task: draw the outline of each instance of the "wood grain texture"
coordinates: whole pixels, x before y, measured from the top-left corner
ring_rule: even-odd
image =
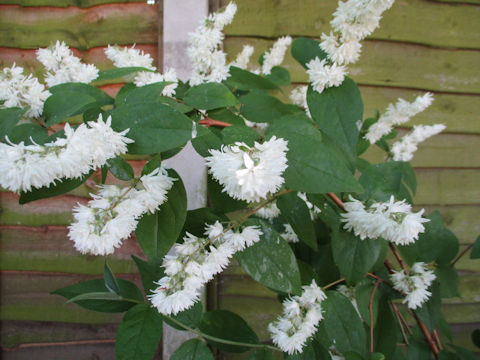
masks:
[[[134,43],[153,44],[157,42],[157,15],[156,8],[143,3],[127,3],[125,4],[108,4],[86,9],[81,9],[74,7],[63,8],[43,7],[36,8],[32,7],[23,8],[19,6],[0,5],[0,46],[27,49],[49,46],[52,41],[59,40],[65,41],[68,45],[83,50],[99,46],[104,46],[108,44],[130,44]]]
[[[94,6],[112,3],[144,3],[147,1],[141,0],[1,0],[0,5],[18,5],[26,7],[39,7],[43,6],[60,7],[65,7],[74,6],[80,8],[86,8]]]
[[[363,42],[362,55],[357,63],[350,66],[350,76],[361,85],[371,85],[417,89],[455,93],[461,93],[480,94],[480,51],[439,49],[421,45],[368,40]],[[225,49],[232,59],[242,48],[246,44],[254,45],[255,51],[251,59],[258,59],[261,54],[272,46],[273,41],[266,39],[239,37],[229,37],[224,41]],[[290,71],[293,82],[307,82],[307,76],[305,70],[288,53],[283,64]]]
[[[369,37],[374,39],[417,43],[443,47],[480,49],[480,43],[480,6],[464,6],[421,0],[396,0],[392,8],[385,12],[381,21],[381,26]],[[238,11],[232,24],[227,27],[225,31],[227,35],[236,36],[255,36],[272,38],[284,35],[319,37],[322,32],[329,33],[331,28],[329,23],[338,3],[334,1],[328,1],[306,0],[293,2],[288,0],[243,0],[238,2]]]

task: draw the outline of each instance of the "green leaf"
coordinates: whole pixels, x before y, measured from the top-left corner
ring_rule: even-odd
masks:
[[[457,297],[461,296],[458,290],[458,276],[457,272],[455,268],[449,265],[444,265],[442,266],[438,266],[436,269],[437,280],[440,286],[440,294],[441,298],[446,298]]]
[[[319,129],[333,142],[338,146],[353,159],[356,157],[356,149],[359,132],[357,122],[363,118],[363,103],[360,92],[354,81],[347,77],[340,86],[326,89],[320,94],[314,90],[309,86],[307,93],[307,99],[308,107],[313,118],[318,125]]]
[[[38,144],[44,144],[48,137],[47,129],[37,124],[21,124],[11,128],[7,134],[10,141],[15,144],[22,142],[26,144],[32,144],[31,139]]]
[[[113,273],[106,260],[105,259],[104,268],[104,277],[105,287],[112,293],[116,294],[120,294],[120,289],[117,281]]]
[[[301,292],[301,284],[299,268],[294,254],[287,242],[281,238],[277,232],[265,221],[252,219],[245,223],[247,226],[260,226],[263,234],[259,242],[251,246],[236,254],[235,257],[240,264],[249,275],[254,279],[264,285],[278,291],[297,294]]]
[[[170,317],[183,324],[191,328],[198,328],[201,322],[203,314],[203,305],[201,301],[198,301],[191,307]],[[164,320],[166,322],[171,326],[178,330],[185,331],[186,329],[180,326],[174,322],[170,321],[168,317],[165,317]]]
[[[90,176],[93,172],[93,171],[80,178],[68,179],[64,179],[60,180],[53,184],[47,187],[38,188],[28,192],[20,192],[19,204],[23,204],[37,200],[47,198],[53,197],[64,194],[76,188],[85,182]]]
[[[151,294],[152,290],[157,289],[158,285],[154,283],[160,280],[164,275],[163,268],[157,263],[153,263],[147,262],[133,255],[131,256],[135,263],[140,274],[145,294]]]
[[[231,126],[227,127],[220,132],[223,137],[223,144],[232,144],[236,142],[243,142],[250,146],[253,146],[255,141],[259,141],[260,137],[259,133],[253,129],[244,125],[242,126],[234,125],[236,126]]]
[[[327,291],[327,299],[322,302],[322,307],[324,311],[324,317],[323,324],[329,339],[341,353],[346,353],[350,351],[355,351],[361,354],[365,354],[366,350],[366,341],[367,339],[364,327],[355,309],[349,300],[340,293],[332,291]]]
[[[274,360],[274,358],[271,352],[268,351],[263,349],[259,349],[252,352],[247,359],[248,360]]]
[[[434,283],[429,289],[432,294],[426,303],[423,304],[421,308],[415,310],[416,314],[425,324],[431,333],[436,327],[440,316],[441,306],[441,302],[440,291],[438,283]]]
[[[160,206],[160,209],[154,214],[146,214],[140,220],[135,231],[138,242],[148,259],[153,262],[159,262],[168,252],[179,236],[185,222],[187,211],[187,203],[186,192],[180,177],[173,170],[169,170],[169,176],[176,179],[167,196],[168,200]]]
[[[370,316],[369,305],[372,292],[375,286],[375,281],[369,278],[365,278],[356,284],[355,289],[355,298],[357,303],[357,307],[364,322],[370,327]],[[372,305],[373,323],[374,327],[377,320],[379,303],[381,295],[380,286],[378,286],[373,299]]]
[[[446,228],[439,212],[434,210],[427,218],[431,221],[424,223],[425,231],[419,234],[419,239],[414,243],[407,246],[399,246],[398,248],[402,255],[405,255],[405,260],[410,264],[417,261],[420,261],[428,263],[435,261],[440,265],[449,265],[452,260],[454,259],[459,249],[459,244],[457,238],[450,230]]]
[[[285,187],[300,191],[310,193],[317,193],[340,192],[354,191],[359,192],[363,190],[346,166],[343,160],[329,147],[322,142],[321,135],[312,123],[300,120],[304,118],[304,114],[300,116],[287,116],[277,120],[269,128],[266,135],[267,138],[274,136],[287,140],[289,151],[287,152],[288,166],[284,174],[285,182]]]
[[[478,358],[475,354],[470,351],[466,349],[452,344],[451,346],[452,346],[461,360],[478,360]]]
[[[480,329],[476,328],[471,334],[471,338],[473,343],[479,348],[480,348]]]
[[[297,194],[292,192],[281,196],[277,200],[277,204],[282,214],[287,220],[300,240],[316,251],[318,248],[315,230],[311,219],[309,210],[305,202],[297,196]]]
[[[231,66],[229,71],[231,76],[224,81],[224,84],[233,89],[240,90],[250,90],[254,89],[269,90],[279,89],[275,82],[246,70],[233,66]]]
[[[161,102],[163,98],[161,95],[164,88],[172,82],[158,82],[155,83],[131,89],[124,97],[117,102],[117,106],[128,104],[148,103],[155,102]]]
[[[0,109],[0,140],[3,141],[5,137],[9,132],[18,122],[22,117],[27,110],[15,107],[13,108]]]
[[[126,83],[118,92],[115,98],[115,104],[117,107],[126,104],[125,100],[129,93],[138,88],[132,83]]]
[[[172,355],[169,360],[214,360],[213,355],[208,347],[201,340],[197,339],[190,339],[182,344]]]
[[[260,123],[271,122],[280,117],[302,111],[298,107],[290,104],[285,104],[276,98],[262,92],[257,91],[253,91],[248,94],[241,97],[240,100],[242,104],[240,110],[241,114],[250,121]]]
[[[74,92],[88,95],[94,98],[99,106],[110,105],[114,103],[114,99],[102,90],[95,86],[83,83],[64,83],[49,88],[49,91],[53,94],[57,94],[67,92]]]
[[[258,338],[254,331],[250,327],[241,317],[234,313],[226,310],[216,310],[204,313],[199,328],[205,334],[215,337],[226,340],[251,344],[258,344]],[[231,352],[235,353],[248,351],[250,347],[225,344],[212,340],[208,340],[208,343],[222,351]]]
[[[130,129],[126,136],[135,141],[134,143],[129,145],[129,153],[134,154],[151,154],[166,151],[183,145],[191,138],[192,126],[192,121],[187,117],[178,111],[167,105],[156,103],[146,103],[142,104],[130,104],[118,107],[112,113],[112,127],[117,131]]]
[[[53,291],[52,294],[60,295],[82,307],[90,310],[110,313],[126,311],[136,304],[132,300],[143,302],[143,295],[134,283],[121,279],[117,279],[119,290],[119,295],[110,293],[105,285],[104,279],[95,279],[82,282]],[[92,294],[91,299],[88,299],[88,294]],[[101,292],[103,295],[97,295]],[[107,293],[111,295],[104,295]]]
[[[377,261],[379,256],[382,253],[381,248],[387,246],[386,242],[379,239],[368,239],[362,240],[350,232],[339,231],[334,233],[332,239],[332,247],[334,260],[340,270],[341,274],[349,284],[354,284],[365,277],[366,273],[370,271]]]
[[[116,68],[105,70],[103,70],[99,71],[98,77],[93,81],[98,82],[103,81],[123,78],[124,76],[135,73],[141,71],[152,72],[152,70],[142,67],[124,67],[120,68]]]
[[[115,345],[116,360],[152,360],[162,336],[162,317],[156,309],[147,304],[138,304],[130,309],[125,315],[118,327]]]
[[[132,166],[124,159],[120,156],[107,160],[107,164],[112,175],[117,178],[121,180],[126,181],[131,180],[134,176],[134,172]]]
[[[300,37],[293,40],[291,51],[292,55],[303,67],[307,68],[306,64],[317,57],[321,60],[327,57],[327,55],[320,47],[320,42],[308,38]]]
[[[144,166],[141,173],[142,176],[145,175],[149,174],[158,168],[161,167],[161,163],[162,159],[161,154],[157,154],[152,157],[151,158]]]
[[[386,359],[392,359],[395,351],[397,341],[400,341],[398,336],[399,334],[397,321],[390,307],[390,300],[387,296],[383,296],[379,302],[377,319],[374,330],[374,350],[385,355]]]
[[[360,184],[364,187],[365,193],[361,195],[365,200],[370,199],[378,201],[388,201],[392,195],[398,200],[406,199],[407,202],[412,203],[412,197],[410,191],[414,192],[416,184],[414,174],[412,175],[413,170],[409,163],[403,162],[390,162],[371,165],[365,168],[359,180]]]
[[[474,244],[473,245],[470,255],[471,260],[472,259],[476,259],[480,258],[480,236],[478,236]]]
[[[197,109],[209,110],[213,109],[236,106],[239,102],[229,89],[225,85],[218,83],[208,83],[191,87],[185,94],[184,99],[185,103]]]
[[[215,180],[213,179],[211,175],[208,175],[207,182],[208,200],[215,210],[224,213],[226,213],[238,210],[245,209],[248,205],[246,201],[237,200],[230,197],[227,193],[223,191],[223,187]]]
[[[290,75],[287,69],[286,69],[282,67],[276,66],[271,69],[271,73],[268,75],[266,75],[266,79],[270,80],[273,83],[279,86],[288,86],[291,84],[290,79]]]
[[[237,125],[244,126],[245,122],[242,117],[238,116],[237,114],[233,112],[229,109],[221,108],[223,109],[218,109],[210,111],[209,112],[208,114],[211,119],[227,122],[233,125]]]
[[[200,155],[204,157],[210,156],[209,150],[214,149],[220,149],[222,145],[222,141],[219,135],[219,131],[215,131],[218,129],[210,129],[203,126],[197,124],[197,133],[196,137],[191,140],[193,146],[196,152]]]

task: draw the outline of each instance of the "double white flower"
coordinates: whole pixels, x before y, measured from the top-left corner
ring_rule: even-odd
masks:
[[[321,303],[327,298],[322,290],[313,280],[311,285],[301,287],[303,291],[301,295],[286,299],[283,303],[283,314],[268,326],[273,341],[281,350],[290,354],[297,352],[302,352],[303,347],[310,336],[314,334],[319,322],[323,319]]]
[[[127,152],[127,145],[134,141],[124,136],[129,131],[115,132],[111,127],[111,117],[105,123],[100,115],[97,121],[88,122],[88,126],[83,123],[73,130],[67,122],[64,128],[65,138],[59,138],[52,142],[41,145],[26,145],[22,142],[18,144],[10,144],[0,143],[0,186],[13,192],[29,191],[33,188],[39,188],[50,185],[56,181],[65,178],[69,179],[78,178],[85,174],[104,165],[108,159]]]
[[[166,255],[162,264],[165,269],[165,276],[157,282],[158,288],[153,291],[153,295],[149,296],[150,300],[160,313],[168,315],[175,314],[191,307],[200,298],[202,286],[212,279],[226,267],[234,253],[254,244],[259,241],[262,234],[261,230],[254,226],[244,227],[241,232],[226,229],[217,221],[214,225],[206,225],[205,238],[201,238],[187,233],[182,244],[176,244],[173,248],[173,255]]]
[[[74,209],[74,221],[69,227],[68,237],[73,241],[76,249],[82,253],[89,253],[95,255],[107,255],[113,253],[130,234],[134,231],[141,216],[146,213],[154,213],[162,203],[166,201],[168,192],[173,184],[174,179],[170,178],[164,168],[158,168],[149,174],[142,176],[136,187],[126,187],[122,188],[115,185],[103,185],[97,194],[92,194],[93,200],[89,201],[87,206],[79,204]]]
[[[351,197],[349,202],[344,202],[346,213],[343,212],[341,221],[345,223],[344,228],[353,232],[362,239],[368,238],[375,239],[381,237],[397,245],[407,245],[414,242],[418,239],[419,234],[425,231],[423,223],[430,221],[422,217],[424,210],[414,213],[411,212],[411,205],[406,203],[405,200],[396,202],[392,196],[389,202],[381,203],[375,203],[368,208],[361,202]]]
[[[271,139],[261,144],[256,142],[252,148],[244,143],[237,142],[235,145],[223,146],[221,150],[210,150],[211,156],[206,158],[207,163],[210,172],[217,181],[225,188],[222,190],[235,199],[245,200],[249,202],[259,202],[266,199],[269,194],[273,194],[278,191],[280,187],[284,182],[282,175],[288,165],[286,155],[287,149],[287,141],[280,138],[272,137]]]
[[[435,135],[443,131],[446,127],[442,124],[435,124],[430,126],[424,125],[419,125],[414,127],[412,132],[404,136],[398,141],[393,144],[391,149],[393,156],[393,161],[409,161],[413,158],[413,154],[418,148],[418,144]]]
[[[402,270],[389,275],[392,281],[395,289],[405,295],[405,297],[402,302],[407,304],[408,308],[415,310],[423,305],[422,304],[426,302],[431,295],[431,293],[428,289],[435,279],[436,277],[432,270],[428,270],[425,264],[421,262],[417,262],[412,266],[408,275]]]

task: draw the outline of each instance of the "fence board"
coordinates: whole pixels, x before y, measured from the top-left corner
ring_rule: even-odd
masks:
[[[82,50],[109,44],[127,44],[138,43],[149,44],[157,42],[157,13],[156,8],[143,3],[129,3],[124,4],[109,4],[86,9],[80,9],[75,7],[63,8],[41,7],[40,8],[0,5],[0,46],[27,49],[49,46],[53,40],[63,40],[69,45]]]
[[[50,6],[55,7],[64,7],[75,6],[80,8],[84,8],[111,3],[145,3],[145,0],[1,0],[0,4],[21,5],[19,6],[30,7]]]
[[[443,47],[465,48],[480,49],[480,23],[478,19],[480,12],[480,6],[460,6],[451,4],[420,0],[396,0],[391,9],[385,12],[380,27],[372,34],[371,38],[383,40],[412,42]],[[284,35],[319,37],[322,32],[329,33],[331,28],[329,23],[337,6],[336,1],[327,1],[307,0],[294,2],[286,0],[243,0],[238,3],[238,11],[232,24],[226,28],[227,35],[236,36],[245,36],[276,37]]]

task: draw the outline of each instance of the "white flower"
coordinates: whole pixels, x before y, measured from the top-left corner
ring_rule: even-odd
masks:
[[[306,64],[307,68],[308,68],[307,73],[309,76],[309,80],[312,84],[313,89],[319,93],[322,93],[325,88],[332,87],[336,87],[341,85],[345,77],[346,73],[345,67],[335,64],[328,65],[325,59],[321,60],[317,57]]]
[[[280,210],[277,205],[276,201],[272,201],[257,211],[256,214],[257,215],[262,218],[267,219],[273,219],[279,216],[280,214]]]
[[[418,96],[412,103],[408,102],[401,98],[399,98],[395,104],[389,104],[384,114],[379,119],[379,120],[370,127],[365,137],[372,145],[385,135],[391,132],[393,126],[403,124],[409,121],[410,118],[423,111],[433,102],[433,95],[430,93],[426,93],[422,96]]]
[[[309,201],[308,200],[306,194],[298,191],[297,196],[304,201],[307,206],[309,210],[311,219],[312,221],[316,219],[321,212],[321,209],[316,206]]]
[[[303,107],[308,117],[312,117],[311,116],[308,106],[307,99],[307,94],[308,86],[304,85],[305,86],[299,86],[292,89],[290,94],[289,97],[293,104]]]
[[[68,237],[73,241],[76,249],[82,253],[89,253],[95,255],[107,255],[113,253],[121,244],[135,229],[142,214],[155,212],[163,202],[167,200],[167,194],[173,183],[174,179],[170,178],[164,168],[158,168],[149,174],[141,177],[137,188],[120,188],[114,185],[103,185],[97,194],[92,194],[93,200],[89,201],[88,206],[78,204],[74,211],[74,221],[69,227]]]
[[[255,142],[254,146],[250,147],[243,143],[235,143],[235,145],[223,146],[221,150],[210,150],[211,156],[206,158],[207,163],[210,172],[217,181],[225,188],[222,190],[235,199],[245,200],[249,202],[259,202],[265,199],[270,194],[276,193],[284,182],[282,175],[287,167],[287,160],[286,155],[287,149],[287,141],[273,137],[262,144]]]
[[[246,69],[250,59],[254,51],[254,47],[249,45],[244,45],[242,50],[237,56],[235,60],[228,65],[231,66],[235,66],[242,69]]]
[[[166,276],[157,282],[158,286],[148,298],[160,313],[167,315],[176,314],[192,306],[200,297],[202,287],[227,266],[234,253],[254,244],[259,241],[262,234],[259,228],[254,226],[244,227],[241,232],[225,229],[218,221],[212,225],[206,225],[205,238],[197,237],[187,232],[183,244],[175,244],[173,250],[174,255],[166,255],[163,262]]]
[[[129,131],[115,132],[111,127],[111,117],[104,123],[101,114],[97,121],[79,125],[74,131],[67,122],[64,128],[65,138],[59,138],[53,142],[42,145],[26,145],[22,142],[18,144],[8,144],[0,143],[0,186],[13,192],[29,191],[33,188],[39,188],[50,185],[56,181],[65,178],[69,179],[78,178],[85,174],[104,165],[108,159],[127,152],[127,144],[134,141],[124,136]]]
[[[220,49],[224,36],[222,32],[223,28],[232,21],[237,9],[236,4],[232,2],[227,5],[223,12],[219,12],[210,15],[202,21],[200,25],[194,32],[189,34],[189,46],[187,49],[187,54],[191,61],[192,65],[192,71],[189,81],[192,86],[208,82],[220,82],[226,79],[229,75],[229,67],[226,63],[226,54]]]
[[[270,74],[273,67],[279,65],[283,62],[288,46],[290,46],[292,39],[289,35],[284,37],[280,37],[273,45],[271,49],[264,54],[262,69],[262,73],[266,75]]]
[[[295,296],[284,301],[283,304],[283,314],[275,321],[269,324],[268,328],[273,341],[281,350],[290,354],[297,352],[302,352],[303,347],[310,336],[314,334],[319,322],[323,319],[321,303],[326,297],[322,289],[317,286],[313,279],[311,285],[302,287],[303,291],[301,296]]]
[[[413,158],[413,154],[418,148],[418,144],[431,137],[438,134],[446,128],[444,124],[436,124],[429,126],[419,125],[414,127],[412,132],[404,136],[398,141],[393,144],[391,149],[393,156],[393,161],[409,161]]]
[[[153,59],[149,54],[134,48],[135,45],[130,48],[127,47],[121,48],[117,46],[110,46],[104,51],[108,58],[114,63],[115,67],[143,67],[152,70],[156,70],[156,68],[153,64]],[[125,78],[132,80],[135,85],[139,87],[158,82],[173,82],[173,84],[167,85],[162,91],[162,95],[167,96],[171,96],[175,95],[175,90],[178,85],[178,80],[175,69],[171,68],[162,74],[155,72],[140,71],[131,76]]]
[[[359,59],[361,51],[362,46],[359,41],[353,40],[343,42],[339,42],[336,36],[330,33],[330,35],[322,34],[322,41],[320,46],[328,55],[329,59],[336,63],[340,65],[346,65],[351,63],[355,63]]]
[[[343,212],[341,221],[345,223],[344,228],[353,232],[362,239],[369,238],[374,239],[381,237],[398,245],[407,245],[414,242],[418,239],[418,234],[425,231],[423,223],[430,221],[422,217],[424,210],[414,213],[411,212],[411,205],[404,201],[395,202],[393,195],[387,203],[375,203],[366,209],[364,204],[350,196],[350,201],[344,204],[346,213]]]
[[[279,234],[285,241],[292,243],[298,243],[299,241],[299,239],[297,235],[290,224],[286,223],[287,224],[283,224],[284,230],[284,232]]]
[[[81,62],[79,58],[75,56],[68,46],[63,42],[56,41],[55,45],[45,48],[38,49],[36,52],[37,58],[44,66],[48,72],[45,78],[45,82],[51,87],[59,84],[71,82],[90,83],[98,77],[98,69],[92,64],[85,64]]]
[[[431,293],[428,289],[435,279],[436,277],[432,270],[428,270],[425,264],[421,262],[417,262],[412,266],[408,275],[403,270],[394,272],[390,277],[396,290],[406,295],[402,302],[403,304],[407,303],[408,308],[415,310],[420,307],[426,302],[431,295]]]
[[[13,64],[11,68],[4,68],[0,74],[0,103],[3,102],[0,106],[0,108],[9,108],[14,107],[27,108],[26,116],[31,117],[37,117],[41,115],[43,110],[43,105],[46,99],[51,95],[49,91],[45,90],[44,86],[37,81],[39,80],[31,75],[26,76],[22,74],[24,69]]]

